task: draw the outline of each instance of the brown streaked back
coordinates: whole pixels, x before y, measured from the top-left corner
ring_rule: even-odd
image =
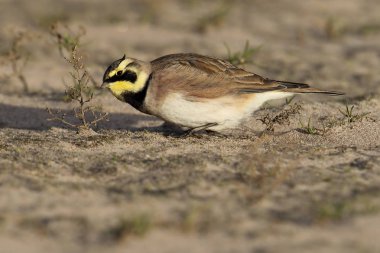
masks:
[[[152,61],[153,81],[156,85],[156,91],[159,97],[163,97],[169,92],[178,92],[184,94],[190,99],[194,98],[199,100],[215,98],[228,95],[235,95],[251,93],[259,93],[278,90],[286,92],[303,93],[324,93],[332,95],[336,95],[341,94],[336,92],[323,91],[313,88],[306,84],[281,81],[267,79],[255,74],[235,66],[225,60],[189,53],[167,55],[159,58]]]

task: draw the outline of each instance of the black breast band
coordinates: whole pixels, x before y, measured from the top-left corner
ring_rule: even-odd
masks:
[[[122,94],[125,101],[126,102],[130,104],[135,108],[141,111],[146,96],[147,90],[149,86],[152,76],[152,74],[151,73],[145,84],[143,89],[140,91],[136,93],[134,93],[126,92]]]

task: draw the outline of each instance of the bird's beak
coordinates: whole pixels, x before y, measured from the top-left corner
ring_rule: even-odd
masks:
[[[109,83],[105,82],[103,82],[101,86],[102,89],[107,88],[109,87]]]

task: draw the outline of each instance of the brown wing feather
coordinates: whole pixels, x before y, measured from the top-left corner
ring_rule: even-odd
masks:
[[[189,97],[206,98],[214,98],[229,95],[247,93],[258,93],[277,90],[304,93],[326,93],[336,95],[338,93],[322,91],[311,88],[306,84],[278,81],[266,79],[258,75],[239,68],[224,60],[193,54],[174,54],[161,57],[151,62],[153,73],[157,73],[152,77],[156,84],[159,84],[157,92],[165,95],[168,90],[173,91],[177,90],[186,93]]]
[[[154,75],[152,80],[157,80],[156,84],[159,84],[160,93],[167,90],[173,91],[178,90],[186,92],[188,96],[192,96],[200,98],[213,98],[231,94],[236,94],[243,90],[257,90],[261,92],[282,88],[277,84],[269,81],[258,75],[251,73],[239,68],[224,60],[193,54],[174,54],[161,57],[151,62]]]

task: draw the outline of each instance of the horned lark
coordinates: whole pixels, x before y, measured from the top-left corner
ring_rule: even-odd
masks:
[[[150,62],[145,62],[132,58],[123,57],[110,65],[104,73],[103,86],[107,87],[116,98],[131,105],[141,112],[159,117],[165,121],[174,124],[191,131],[205,129],[219,132],[237,126],[268,100],[283,98],[300,93],[318,93],[332,95],[341,95],[342,93],[331,91],[326,91],[313,88],[306,84],[267,79],[258,75],[235,66],[224,60],[193,54],[173,54],[161,57]]]

